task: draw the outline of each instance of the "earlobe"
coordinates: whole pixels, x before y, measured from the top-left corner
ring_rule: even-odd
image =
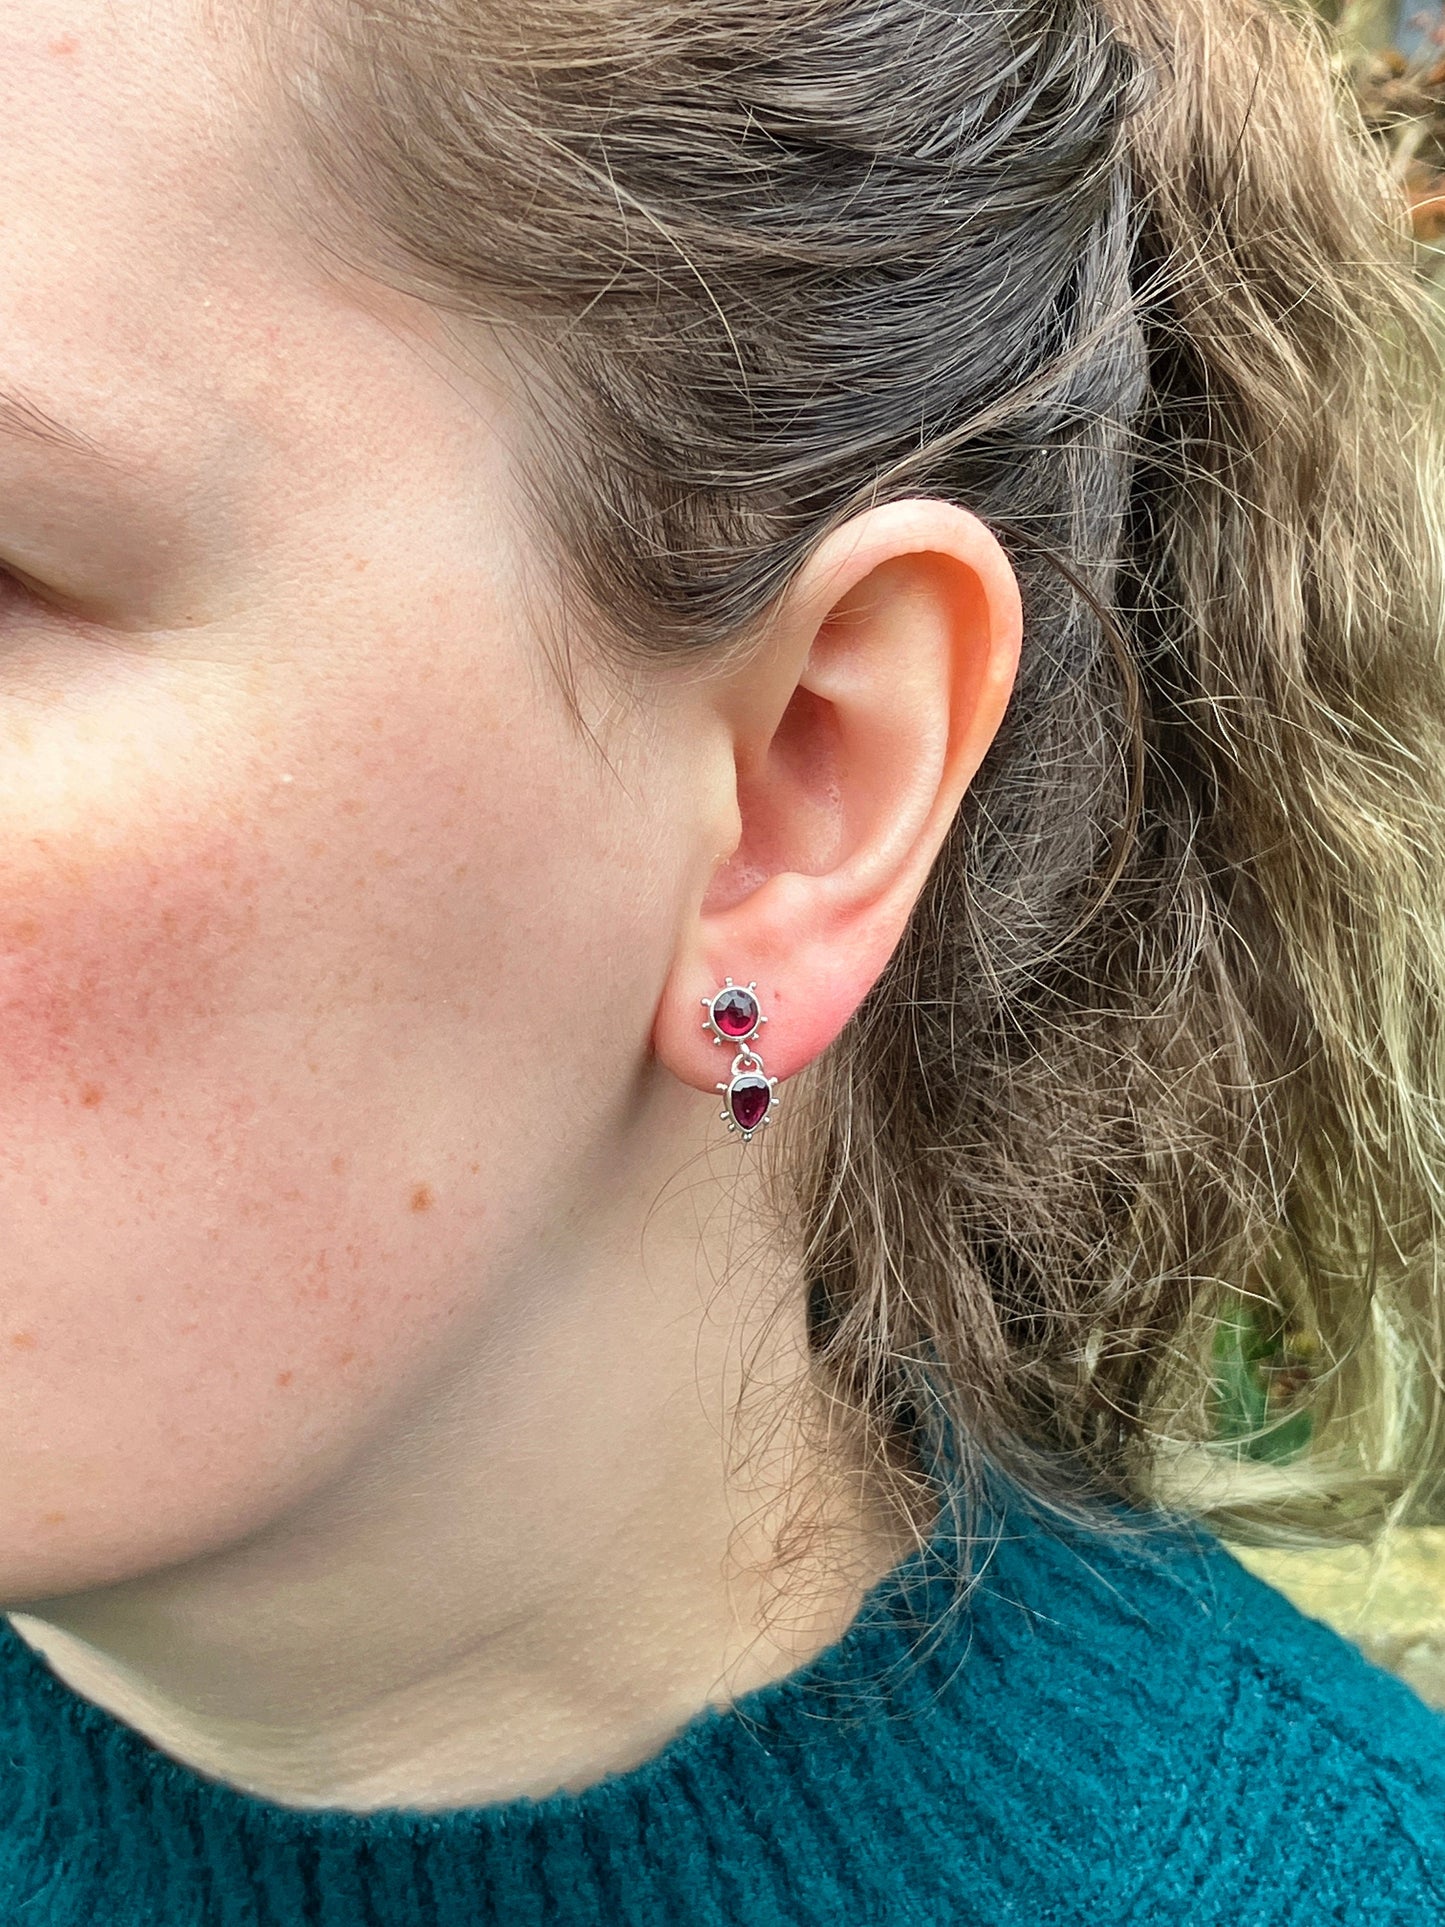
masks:
[[[747,985],[768,1017],[768,1089],[794,1075],[833,1041],[881,974],[899,942],[966,790],[1003,718],[1016,673],[1023,624],[1017,579],[997,539],[979,518],[953,504],[930,500],[889,504],[856,517],[821,545],[780,605],[765,658],[715,687],[733,752],[739,842],[686,915],[654,1030],[654,1048],[675,1075],[702,1091],[719,1086],[713,1000],[726,987]],[[756,1086],[745,1086],[763,1119],[773,1111]],[[757,1067],[744,1056],[737,1074],[756,1075]],[[720,1087],[726,1114],[732,1078]]]

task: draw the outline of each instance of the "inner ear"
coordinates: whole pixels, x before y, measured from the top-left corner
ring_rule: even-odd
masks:
[[[840,771],[841,727],[838,706],[800,682],[795,689],[762,756],[737,772],[737,794],[742,829],[738,848],[726,867],[725,904],[783,870],[819,876],[835,867],[847,843],[844,792]]]

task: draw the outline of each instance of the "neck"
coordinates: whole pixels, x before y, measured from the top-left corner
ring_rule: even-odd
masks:
[[[841,1634],[869,1586],[910,1550],[921,1527],[882,1505],[847,1446],[823,1438],[808,1372],[804,1296],[796,1268],[756,1250],[747,1198],[754,1179],[729,1142],[707,1177],[679,1158],[677,1116],[659,1136],[659,1168],[685,1174],[668,1185],[630,1187],[635,1213],[607,1204],[557,1215],[591,1230],[586,1239],[538,1241],[526,1265],[488,1292],[475,1326],[345,1462],[301,1503],[240,1541],[162,1570],[26,1606],[13,1623],[68,1683],[189,1765],[250,1792],[294,1806],[447,1808],[576,1789],[645,1760],[696,1713],[795,1669]],[[617,1198],[615,1163],[596,1195]]]

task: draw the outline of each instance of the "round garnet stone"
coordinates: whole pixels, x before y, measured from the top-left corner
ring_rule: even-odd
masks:
[[[750,1034],[758,1024],[759,1008],[756,999],[745,989],[730,987],[719,993],[713,1000],[712,1009],[713,1021],[721,1032],[731,1038],[741,1038]]]
[[[752,1130],[758,1126],[766,1114],[772,1100],[771,1086],[766,1078],[756,1073],[746,1073],[733,1080],[728,1092],[728,1102],[735,1120],[743,1130]]]

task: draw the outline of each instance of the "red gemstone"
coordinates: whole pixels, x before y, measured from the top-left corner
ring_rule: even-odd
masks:
[[[747,1073],[736,1078],[729,1087],[728,1102],[734,1118],[743,1130],[752,1130],[759,1125],[767,1112],[772,1100],[772,1091],[768,1080],[759,1074]]]
[[[747,990],[733,987],[720,992],[713,1001],[712,1008],[713,1021],[721,1032],[731,1038],[741,1038],[750,1034],[758,1024],[759,1008],[755,999]]]

